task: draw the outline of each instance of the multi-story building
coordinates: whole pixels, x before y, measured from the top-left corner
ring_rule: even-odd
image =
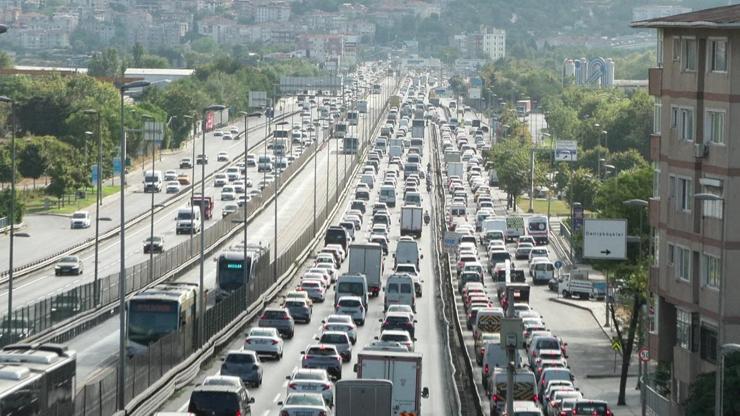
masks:
[[[740,278],[735,273],[740,267],[740,147],[734,147],[740,131],[740,4],[635,22],[632,27],[657,29],[657,66],[649,70],[649,92],[655,99],[655,127],[650,139],[650,152],[655,168],[654,195],[649,202],[650,223],[654,228],[655,260],[650,272],[649,285],[653,298],[649,343],[652,360],[670,363],[671,373],[670,397],[656,414],[681,415],[680,403],[686,400],[691,385],[699,374],[715,371],[720,344],[740,342]],[[714,195],[721,200],[706,200],[707,194]]]
[[[506,51],[506,30],[500,29],[481,27],[481,43],[480,48],[485,56],[494,61],[505,57]]]
[[[291,12],[290,4],[283,1],[270,1],[258,5],[256,8],[255,19],[256,23],[281,22],[287,22],[290,20]]]

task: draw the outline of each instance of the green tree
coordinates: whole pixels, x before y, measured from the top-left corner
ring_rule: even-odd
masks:
[[[11,199],[12,191],[8,188],[0,191],[0,218],[9,216],[10,211]],[[25,210],[25,205],[20,193],[16,189],[16,199],[14,209],[14,213],[15,223],[21,223]]]
[[[709,372],[698,375],[690,386],[689,390],[689,394],[686,400],[683,404],[687,415],[708,416],[715,416],[715,400],[716,372]],[[732,416],[740,414],[740,403],[734,399],[738,391],[740,391],[740,354],[736,353],[728,353],[725,358],[724,366],[725,370],[723,380],[723,416]]]
[[[594,210],[594,197],[599,188],[599,182],[590,171],[583,168],[579,168],[572,172],[568,187],[566,191],[567,198],[569,202],[580,202],[585,209],[590,210]]]
[[[628,149],[628,150],[609,154],[609,163],[615,166],[616,172],[621,172],[627,170],[643,168],[648,166],[648,162],[645,160],[637,149]]]
[[[530,147],[529,142],[525,142],[517,138],[510,138],[499,142],[492,150],[490,156],[490,160],[496,170],[499,179],[500,187],[508,193],[508,205],[515,209],[516,203],[516,198],[524,192],[528,187],[530,183],[530,172],[531,168],[530,159]]]
[[[4,52],[0,52],[0,68],[9,68],[13,66],[13,60],[11,56]]]
[[[139,68],[143,67],[142,60],[142,59],[144,55],[144,49],[142,45],[140,43],[136,42],[132,48],[132,52],[133,62],[134,66]]]
[[[19,173],[24,177],[32,178],[34,190],[35,188],[35,181],[43,175],[47,167],[47,161],[44,149],[44,140],[40,138],[27,140],[18,153],[18,157],[19,161],[18,166]]]
[[[88,64],[88,75],[96,77],[104,77],[117,78],[122,76],[124,71],[124,64],[117,50],[113,48],[108,48],[102,52],[94,53],[91,58]]]

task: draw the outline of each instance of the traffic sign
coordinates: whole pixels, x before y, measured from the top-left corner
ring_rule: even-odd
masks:
[[[264,91],[249,91],[248,99],[250,108],[263,108],[267,106],[267,93]]]
[[[160,122],[149,121],[145,121],[144,126],[144,141],[159,143],[163,141],[164,137],[164,123]]]
[[[617,352],[621,352],[622,350],[622,348],[620,340],[616,337],[614,337],[613,339],[612,337],[611,345],[612,349]]]
[[[113,157],[113,175],[115,176],[120,175],[120,174],[122,170],[122,165],[121,160],[119,157],[115,157],[114,159]]]
[[[566,161],[570,162],[577,161],[577,141],[573,140],[557,140],[555,145],[554,156],[554,161]]]
[[[639,357],[640,361],[644,362],[648,362],[649,360],[649,349],[646,347],[642,347],[639,351]]]
[[[460,233],[450,231],[446,231],[444,235],[443,244],[445,250],[453,250],[459,243],[460,237],[461,237]]]
[[[554,266],[557,270],[558,269],[562,268],[564,264],[563,263],[561,260],[557,260],[554,262]]]
[[[614,260],[622,260],[626,259],[627,238],[627,221],[624,219],[586,219],[584,222],[584,233],[583,258]]]
[[[97,163],[91,166],[91,181],[93,184],[97,184],[99,176],[99,171]]]

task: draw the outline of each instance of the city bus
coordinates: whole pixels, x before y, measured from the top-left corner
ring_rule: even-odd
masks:
[[[45,415],[74,415],[75,407],[74,401],[76,390],[76,352],[68,350],[66,346],[48,343],[39,345],[17,344],[6,346],[0,352],[0,415],[40,416]]]
[[[359,117],[359,113],[360,112],[352,110],[354,111],[349,111],[347,114],[347,120],[350,126],[357,126],[358,124]]]
[[[173,332],[181,331],[185,327],[193,328],[189,325],[194,321],[197,310],[197,304],[198,284],[173,282],[160,284],[135,294],[127,303],[127,352],[130,357],[144,352],[150,344]]]
[[[247,261],[244,261],[244,247],[242,243],[230,247],[216,258],[217,266],[216,280],[217,284],[216,301],[221,301],[250,281],[254,277],[255,267],[260,258],[264,257],[269,258],[267,247],[257,244],[247,244]]]

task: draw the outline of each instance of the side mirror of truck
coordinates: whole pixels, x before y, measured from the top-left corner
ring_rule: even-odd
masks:
[[[420,259],[423,259],[424,257],[422,253],[420,256]]]
[[[356,362],[353,367],[353,372],[357,373],[359,368],[358,364]]]
[[[422,390],[421,394],[422,398],[428,398],[429,396],[429,391],[428,387],[423,387]]]

